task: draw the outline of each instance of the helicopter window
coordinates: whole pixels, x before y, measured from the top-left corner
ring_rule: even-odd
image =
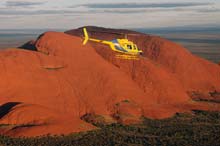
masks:
[[[127,45],[128,50],[129,49],[132,49],[132,46],[131,45]]]
[[[135,44],[134,46],[134,50],[137,50],[137,48]]]

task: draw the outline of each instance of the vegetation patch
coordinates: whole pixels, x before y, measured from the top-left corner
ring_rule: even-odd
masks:
[[[192,114],[177,114],[171,118],[160,120],[154,120],[143,118],[143,123],[136,125],[130,125],[130,126],[118,124],[104,125],[98,125],[100,129],[92,131],[79,133],[75,134],[71,134],[67,136],[53,136],[47,135],[42,137],[28,138],[12,138],[5,136],[0,136],[0,145],[15,146],[76,146],[220,146],[220,112],[207,112],[194,110]]]

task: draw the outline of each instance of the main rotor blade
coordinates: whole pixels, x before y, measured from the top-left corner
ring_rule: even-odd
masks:
[[[102,33],[106,33],[120,35],[125,35],[130,36],[128,35],[139,36],[143,34],[128,33],[112,32],[106,31],[97,31],[91,30],[88,32]]]

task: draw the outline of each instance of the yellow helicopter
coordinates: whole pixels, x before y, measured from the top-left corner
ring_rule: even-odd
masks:
[[[120,53],[116,55],[116,58],[132,60],[137,60],[139,59],[139,55],[141,55],[143,51],[139,49],[138,48],[136,44],[131,41],[128,40],[127,37],[124,39],[115,39],[111,41],[95,39],[93,38],[89,38],[89,36],[86,28],[83,28],[84,36],[83,46],[84,45],[86,45],[88,41],[91,41],[104,44],[109,46],[113,51]]]

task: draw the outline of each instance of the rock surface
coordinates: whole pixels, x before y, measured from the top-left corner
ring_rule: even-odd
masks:
[[[97,128],[87,121],[128,124],[141,122],[141,116],[158,119],[170,117],[178,112],[189,112],[194,109],[209,110],[220,110],[220,106],[216,103],[220,98],[218,95],[220,90],[220,69],[218,65],[197,57],[193,55],[181,46],[159,37],[142,34],[135,36],[127,36],[132,40],[144,51],[144,55],[138,60],[123,60],[115,58],[115,53],[110,50],[108,46],[92,43],[82,46],[82,28],[64,33],[58,32],[47,32],[41,35],[36,41],[32,41],[19,48],[4,49],[0,51],[0,66],[1,70],[0,75],[0,102],[1,106],[0,119],[0,124],[6,125],[0,129],[0,133],[12,136],[35,136],[49,134],[67,134],[75,132],[91,130]],[[93,37],[109,40],[119,37],[121,37],[110,32],[137,33],[132,31],[122,30],[115,30],[92,27],[88,27],[89,31],[94,30],[89,34]],[[213,102],[208,104],[194,101],[193,99],[211,101]],[[102,33],[98,32],[103,30],[108,32]]]

